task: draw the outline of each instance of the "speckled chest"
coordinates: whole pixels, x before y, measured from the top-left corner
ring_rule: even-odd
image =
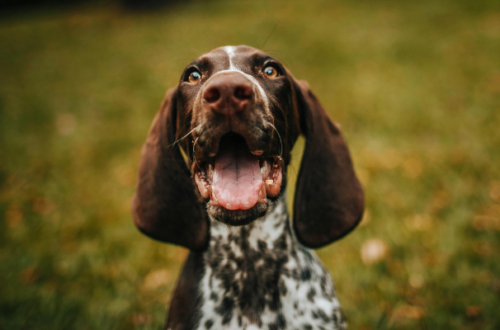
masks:
[[[290,229],[289,217],[287,213],[285,199],[277,201],[269,214],[246,226],[230,227],[212,220],[210,247],[204,255],[204,272],[199,288],[201,296],[196,329],[268,329],[272,330],[285,329],[347,329],[331,278],[315,254],[302,246],[297,242]]]

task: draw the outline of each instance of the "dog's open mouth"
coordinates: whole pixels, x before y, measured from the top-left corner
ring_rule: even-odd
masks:
[[[250,151],[245,140],[241,135],[231,133],[225,135],[220,141],[218,153],[212,159],[194,164],[194,170],[195,180],[202,198],[209,199],[209,213],[220,218],[225,218],[229,216],[236,222],[242,221],[246,218],[255,218],[267,209],[268,198],[276,197],[281,191],[283,162],[279,156],[263,157],[264,151]]]

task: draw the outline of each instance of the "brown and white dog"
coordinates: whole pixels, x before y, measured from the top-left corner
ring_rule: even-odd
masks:
[[[217,48],[201,56],[186,67],[177,86],[169,90],[154,121],[142,151],[137,188],[133,203],[133,218],[140,231],[152,238],[186,247],[190,252],[172,298],[165,329],[345,329],[346,325],[329,275],[315,254],[307,248],[322,247],[346,235],[358,224],[364,209],[363,190],[354,172],[347,146],[340,132],[304,81],[297,81],[279,61],[257,49],[246,46]],[[297,181],[292,228],[285,201],[286,167],[290,161],[290,152],[299,134],[305,135],[306,144]]]

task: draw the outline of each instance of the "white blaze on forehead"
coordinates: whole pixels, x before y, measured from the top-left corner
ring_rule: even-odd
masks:
[[[234,65],[232,61],[232,60],[235,55],[235,53],[236,47],[232,46],[227,46],[223,48],[228,55],[229,59],[229,70],[232,70],[239,71]]]
[[[223,50],[227,53],[229,60],[229,68],[225,70],[219,71],[220,72],[238,72],[245,76],[248,79],[256,86],[260,94],[264,101],[265,105],[265,110],[269,112],[269,101],[266,94],[264,90],[255,77],[244,72],[234,65],[233,60],[233,59],[235,55],[236,47],[234,46],[226,46]]]

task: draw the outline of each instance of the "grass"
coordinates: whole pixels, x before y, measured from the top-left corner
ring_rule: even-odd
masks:
[[[201,53],[225,44],[247,44],[261,48],[283,61],[298,78],[307,80],[333,118],[342,125],[367,196],[367,211],[363,224],[346,238],[318,252],[332,274],[351,329],[500,329],[500,280],[500,94],[500,7],[497,2],[435,1],[269,1],[192,1],[154,12],[129,13],[108,2],[92,3],[64,10],[46,9],[0,20],[0,317],[0,329],[161,329],[170,292],[186,254],[185,249],[155,242],[141,235],[132,224],[129,207],[134,188],[140,148],[166,89],[175,85],[184,66]]]

